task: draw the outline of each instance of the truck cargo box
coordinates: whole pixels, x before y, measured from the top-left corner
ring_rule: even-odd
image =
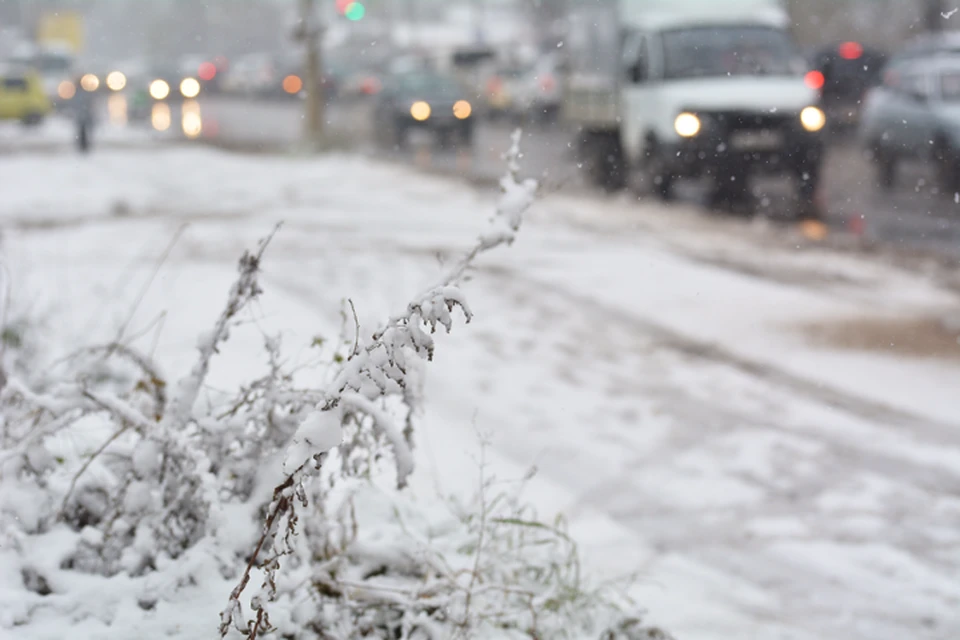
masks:
[[[621,46],[627,33],[637,29],[653,30],[735,23],[758,23],[785,28],[789,22],[783,0],[570,0],[567,35],[563,43],[568,62],[563,114],[565,120],[594,129],[616,129],[619,115],[619,86],[621,71]]]

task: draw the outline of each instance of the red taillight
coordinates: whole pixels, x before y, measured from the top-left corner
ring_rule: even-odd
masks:
[[[204,62],[199,67],[197,76],[204,81],[209,81],[213,80],[217,73],[216,65],[210,62]]]
[[[855,60],[860,58],[863,53],[863,46],[856,42],[851,41],[842,43],[838,48],[838,52],[841,57],[847,60]]]
[[[487,84],[487,90],[489,94],[495,94],[500,92],[502,88],[503,84],[500,78],[495,77],[490,79]]]
[[[541,88],[544,92],[548,92],[553,90],[556,85],[555,81],[552,75],[546,75],[541,78],[540,83]]]
[[[811,89],[818,90],[822,89],[825,83],[825,78],[822,72],[816,70],[812,70],[807,73],[804,78],[805,84]]]
[[[363,80],[361,84],[361,91],[366,95],[373,95],[379,93],[381,86],[380,82],[377,78],[369,77]]]

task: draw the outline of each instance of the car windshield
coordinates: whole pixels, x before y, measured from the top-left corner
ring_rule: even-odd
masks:
[[[791,42],[785,33],[775,28],[731,26],[673,30],[663,33],[664,65],[664,78],[671,79],[741,75],[794,75],[803,71],[798,66],[798,57]]]
[[[27,80],[23,77],[10,76],[2,78],[0,82],[4,90],[11,91],[25,91],[27,88]]]
[[[499,75],[506,78],[516,79],[524,76],[531,71],[532,67],[530,66],[514,66],[506,68],[500,70]]]
[[[950,70],[942,73],[940,77],[940,92],[942,100],[949,102],[960,102],[960,70]]]
[[[440,75],[424,73],[409,73],[397,77],[397,85],[402,92],[407,93],[430,95],[435,95],[440,94],[447,95],[451,95],[459,93],[460,89],[454,80]]]
[[[69,57],[55,54],[41,54],[37,56],[35,64],[40,72],[45,73],[61,73],[69,71],[71,65],[71,61]]]

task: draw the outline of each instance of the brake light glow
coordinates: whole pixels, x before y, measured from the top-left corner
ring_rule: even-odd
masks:
[[[863,46],[856,42],[851,41],[845,42],[838,46],[838,54],[844,59],[849,60],[855,60],[860,58],[863,54]]]
[[[285,92],[292,95],[297,94],[303,89],[303,82],[299,76],[291,74],[285,77],[282,82],[282,87]]]
[[[823,73],[818,70],[812,70],[807,73],[804,78],[804,81],[807,87],[811,89],[818,90],[822,89],[825,83],[825,78]]]
[[[556,83],[552,75],[546,75],[541,78],[540,84],[541,88],[545,93],[551,91],[556,87]]]
[[[361,84],[361,90],[364,95],[376,95],[381,89],[381,83],[376,77],[368,77],[363,80]]]
[[[203,62],[198,69],[198,77],[204,81],[209,81],[213,80],[217,73],[217,68],[215,64],[210,62]]]

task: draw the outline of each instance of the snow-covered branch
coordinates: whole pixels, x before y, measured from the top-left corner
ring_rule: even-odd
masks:
[[[230,394],[212,392],[206,382],[212,362],[249,304],[261,294],[258,272],[272,234],[239,260],[237,277],[212,328],[199,337],[195,362],[183,378],[167,380],[152,360],[125,344],[84,347],[63,361],[56,374],[31,376],[12,373],[0,390],[0,472],[6,493],[0,496],[0,564],[23,581],[22,604],[0,611],[0,625],[32,629],[50,614],[117,629],[116,638],[144,635],[140,622],[171,619],[168,635],[187,617],[220,616],[221,636],[239,634],[251,640],[275,631],[278,637],[306,640],[337,638],[582,638],[585,634],[610,640],[647,637],[628,633],[623,614],[630,606],[613,593],[584,586],[574,545],[560,522],[541,523],[517,495],[502,493],[481,472],[479,496],[466,506],[444,496],[418,502],[407,487],[414,470],[414,418],[421,396],[422,370],[435,354],[437,331],[451,333],[460,315],[469,324],[474,312],[461,285],[475,261],[488,251],[513,243],[537,191],[537,182],[519,178],[520,132],[513,135],[498,203],[490,224],[466,252],[371,335],[363,336],[351,301],[341,341],[333,353],[321,346],[323,384],[299,389],[282,356],[279,337],[265,336],[266,368]],[[218,596],[185,613],[187,600],[214,591]]]
[[[355,347],[340,373],[325,394],[326,402],[304,418],[294,436],[284,462],[284,470],[289,474],[278,487],[302,488],[311,475],[319,471],[319,465],[309,464],[310,460],[336,447],[343,436],[340,428],[345,410],[367,416],[374,430],[385,437],[396,464],[396,480],[398,488],[403,488],[413,468],[413,459],[406,440],[390,418],[374,404],[379,399],[403,394],[413,359],[432,360],[435,346],[432,335],[440,325],[449,333],[453,327],[453,311],[459,307],[467,323],[473,316],[460,285],[465,273],[480,254],[513,241],[527,209],[533,204],[537,189],[536,181],[519,179],[522,131],[518,130],[512,134],[510,150],[504,155],[509,169],[501,181],[501,196],[489,228],[439,282],[414,298],[403,312],[392,317],[373,335],[369,344]],[[286,509],[295,510],[292,501],[275,501],[268,517],[274,520]],[[258,550],[275,535],[272,527],[267,526],[257,545]],[[235,607],[232,603],[223,615],[228,618]]]

